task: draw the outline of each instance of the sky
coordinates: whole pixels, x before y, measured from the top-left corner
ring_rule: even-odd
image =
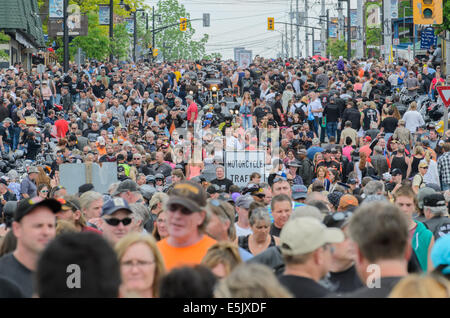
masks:
[[[209,34],[209,40],[206,46],[206,54],[220,52],[223,59],[234,59],[233,47],[243,47],[252,51],[253,56],[258,55],[268,58],[276,58],[281,51],[282,32],[284,32],[285,26],[276,22],[290,22],[289,14],[291,1],[295,12],[296,0],[178,0],[190,14],[191,18],[202,18],[203,13],[210,13],[210,27],[203,27],[202,21],[196,21],[192,22],[196,32],[193,39],[200,39],[204,33]],[[308,0],[309,7],[308,12],[309,17],[319,18],[321,14],[321,0]],[[325,0],[326,9],[330,9],[330,17],[337,16],[337,0]],[[275,31],[267,31],[267,17],[275,17]],[[300,28],[300,49],[305,57],[304,38],[304,28]],[[308,25],[319,27],[319,21],[315,19],[308,19]],[[151,6],[157,4],[158,0],[145,0],[145,3]],[[299,0],[299,11],[304,11],[304,0]],[[315,30],[315,39],[320,40],[320,30]],[[351,0],[351,9],[356,8],[356,0]],[[346,15],[346,4],[343,3],[344,15]],[[294,39],[294,54],[296,56],[296,43]],[[290,26],[287,26],[288,32],[288,38],[290,38]],[[312,49],[311,36],[310,38],[310,53]],[[294,38],[297,28],[293,27]]]

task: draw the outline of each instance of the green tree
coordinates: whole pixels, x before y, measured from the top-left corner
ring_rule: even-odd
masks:
[[[111,41],[110,45],[110,49],[115,58],[122,60],[127,59],[129,54],[130,45],[132,38],[127,32],[126,25],[125,21],[124,23],[118,24],[114,27],[114,37],[113,41]]]
[[[5,44],[9,43],[10,39],[10,36],[9,36],[2,31],[0,33],[0,44]],[[0,60],[9,60],[9,54],[7,54],[4,50],[0,50]]]
[[[205,53],[205,46],[208,40],[208,35],[204,34],[202,38],[198,41],[192,39],[195,33],[195,31],[190,21],[187,22],[187,31],[180,31],[178,23],[180,18],[184,17],[191,20],[190,14],[186,11],[185,7],[176,0],[159,0],[156,13],[161,16],[161,26],[165,26],[175,24],[175,25],[164,30],[156,34],[156,47],[159,48],[165,59],[170,61],[180,59],[197,60],[202,58]]]
[[[88,58],[93,58],[99,60],[106,59],[109,53],[109,45],[110,43],[109,38],[105,31],[101,29],[98,23],[98,15],[94,12],[90,12],[88,15],[88,21],[89,27],[87,36],[79,36],[74,39],[70,44],[71,56],[79,47],[83,50]]]
[[[222,54],[217,52],[209,54],[208,54],[202,57],[204,58],[201,59],[206,60],[214,60],[216,58],[222,59]]]
[[[327,45],[327,54],[331,55],[334,58],[339,58],[339,56],[347,56],[347,42],[344,40],[339,40],[329,39]]]
[[[440,25],[435,25],[436,28],[435,33],[438,34],[444,31],[450,31],[450,1],[443,0],[443,23]]]

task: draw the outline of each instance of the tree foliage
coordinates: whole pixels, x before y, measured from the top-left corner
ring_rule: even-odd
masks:
[[[346,56],[347,54],[347,43],[345,40],[341,40],[329,39],[327,45],[327,56],[328,54],[330,55],[334,58],[339,58],[339,56]]]
[[[205,53],[205,46],[208,40],[208,35],[204,34],[202,38],[198,41],[192,40],[195,33],[195,31],[190,21],[187,22],[187,30],[183,32],[179,28],[179,18],[184,17],[191,20],[190,14],[186,11],[185,7],[176,0],[159,0],[156,14],[160,15],[161,19],[161,24],[156,27],[176,24],[156,34],[155,38],[156,46],[161,52],[166,60],[176,60],[180,59],[197,60],[202,58]]]
[[[443,23],[440,25],[436,25],[436,31],[434,31],[438,34],[444,31],[450,31],[450,1],[443,0]]]
[[[129,54],[130,45],[132,38],[127,32],[126,25],[125,21],[120,24],[117,24],[114,28],[114,36],[113,40],[110,44],[110,49],[115,58],[122,60],[127,59]]]
[[[71,53],[77,50],[77,48],[81,48],[83,50],[87,57],[92,58],[99,60],[106,59],[109,53],[109,45],[110,43],[108,35],[99,27],[97,14],[92,12],[88,14],[88,36],[79,36],[74,39],[70,44]]]
[[[10,39],[10,36],[9,36],[2,31],[0,33],[0,44],[4,44],[9,43]],[[8,60],[9,58],[9,54],[7,54],[4,50],[0,50],[0,60]]]

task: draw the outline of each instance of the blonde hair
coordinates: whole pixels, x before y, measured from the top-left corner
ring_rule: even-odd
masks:
[[[450,282],[444,277],[435,274],[421,275],[413,274],[405,277],[394,287],[389,296],[389,298],[450,298]]]
[[[76,233],[78,232],[76,227],[73,222],[66,220],[61,219],[56,222],[56,235],[58,235],[68,233]]]
[[[425,153],[425,151],[422,146],[416,146],[413,151],[414,155],[424,155]]]
[[[264,265],[260,264],[250,264],[244,263],[239,265],[225,278],[218,284],[214,292],[214,296],[217,298],[292,298],[291,293],[284,287],[280,283],[271,269]]]
[[[428,164],[429,164],[432,156],[432,154],[430,150],[426,150],[425,153],[425,154],[424,158],[427,163]]]
[[[115,250],[117,254],[119,262],[121,261],[124,255],[129,248],[133,245],[139,243],[143,243],[149,247],[153,254],[155,259],[155,267],[154,280],[152,290],[153,297],[159,297],[159,292],[160,282],[162,278],[165,274],[165,267],[163,258],[156,244],[155,240],[152,236],[148,234],[144,234],[136,232],[132,232],[118,241],[115,246]]]
[[[239,252],[238,248],[235,244],[226,241],[222,241],[215,244],[209,248],[206,254],[202,259],[201,264],[207,267],[212,270],[215,267],[220,264],[224,265],[227,275],[231,273],[233,269],[239,265],[242,261]]]

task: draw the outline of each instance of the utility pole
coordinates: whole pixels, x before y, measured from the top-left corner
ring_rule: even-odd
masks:
[[[110,17],[109,32],[109,36],[111,43],[113,40],[113,30],[114,20],[113,22],[114,15],[113,11],[114,5],[114,1],[112,0],[110,0]],[[112,62],[114,57],[112,51],[110,54],[110,62]]]
[[[288,40],[287,33],[287,26],[285,23],[285,57],[288,58],[289,56]]]
[[[344,26],[343,16],[343,12],[342,3],[340,0],[338,3],[338,10],[337,8],[338,14],[338,39],[341,41],[344,33],[344,29],[343,24]]]
[[[315,54],[315,31],[314,29],[310,30],[312,31],[312,56],[316,55]]]
[[[155,9],[153,5],[152,10],[152,42],[151,59],[152,63],[154,60],[153,51],[154,53],[155,47]]]
[[[284,56],[284,44],[285,46],[284,41],[284,33],[281,33],[282,37],[281,53],[281,57],[283,60]]]
[[[391,36],[392,31],[391,14],[391,1],[383,1],[384,7],[384,18],[383,22],[384,28],[384,54],[385,54],[384,58],[386,65],[388,62],[390,53],[392,37]]]
[[[133,42],[133,60],[135,64],[136,62],[136,53],[137,35],[137,25],[136,21],[137,11],[134,11],[133,20],[134,20],[133,24],[134,23]]]
[[[68,0],[64,0],[63,5],[63,12],[64,10],[63,17],[63,40],[64,52],[63,63],[64,73],[68,73],[69,63],[69,45],[68,24],[68,11],[67,13],[68,5]]]
[[[324,57],[326,56],[326,33],[325,35],[326,29],[326,24],[323,20],[320,21],[321,25],[321,33],[320,37],[321,41],[321,56]],[[324,18],[326,13],[325,6],[325,0],[322,0],[321,3],[321,17],[322,19]]]
[[[327,42],[326,42],[328,46],[329,36],[329,25],[330,21],[329,18],[330,20],[329,13],[329,9],[327,9],[326,12],[326,19],[327,23],[326,24],[327,28],[326,33],[326,38]]]
[[[346,0],[347,2],[347,57],[348,63],[350,63],[351,55],[351,20],[350,16],[351,14],[350,4],[350,0]]]
[[[309,51],[309,37],[307,28],[305,27],[305,42],[306,58],[308,58],[310,56]],[[308,25],[308,11],[309,9],[308,4],[308,0],[305,0],[305,4],[304,13],[305,18],[304,25]]]
[[[290,24],[291,22],[290,29],[290,47],[291,55],[290,57],[294,58],[294,54],[293,35],[293,6],[293,0],[291,0],[290,7]]]
[[[362,28],[364,24],[363,17],[363,0],[357,0],[357,29],[358,33],[357,36],[356,57],[360,58],[364,57],[364,50],[363,46],[364,34]]]
[[[299,15],[299,0],[296,0],[296,25],[297,23],[296,30],[296,45],[297,55],[297,59],[299,59],[301,55],[300,53],[300,49],[299,42],[300,44],[299,26],[300,22]]]

